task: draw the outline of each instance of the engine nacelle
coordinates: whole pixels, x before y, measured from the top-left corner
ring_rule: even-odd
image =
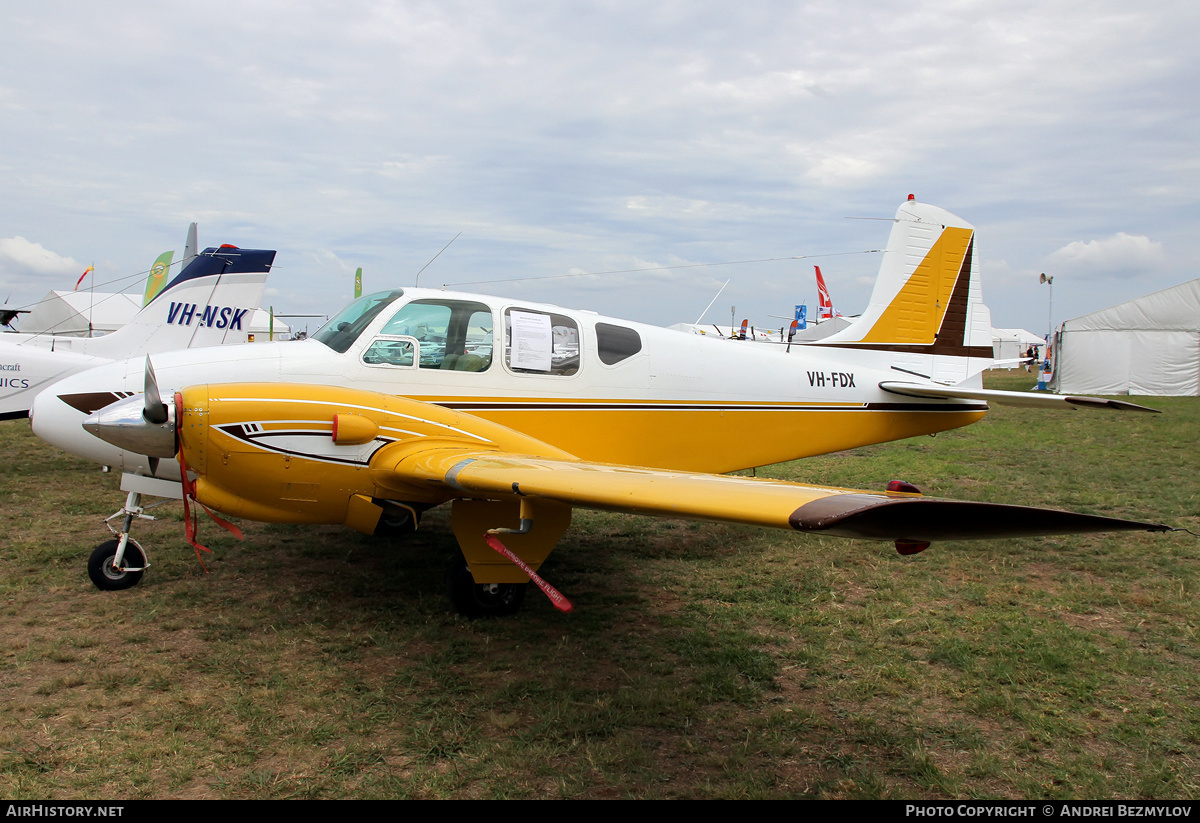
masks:
[[[342,524],[373,534],[389,505],[401,505],[415,511],[450,500],[456,493],[445,485],[410,478],[395,468],[402,461],[419,460],[423,450],[460,448],[466,453],[497,450],[562,457],[563,452],[498,424],[429,403],[370,392],[323,386],[272,383],[203,385],[189,387],[177,394],[175,420],[182,458],[188,470],[196,475],[196,500],[224,514],[261,521]]]

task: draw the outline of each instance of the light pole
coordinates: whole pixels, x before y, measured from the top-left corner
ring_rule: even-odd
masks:
[[[1053,334],[1052,321],[1052,310],[1053,276],[1047,276],[1044,272],[1040,274],[1039,283],[1049,285],[1048,320],[1048,326],[1047,343],[1048,345]]]
[[[1046,354],[1039,364],[1037,390],[1047,390],[1045,367],[1048,361],[1053,332],[1052,321],[1052,310],[1053,276],[1047,276],[1044,272],[1040,274],[1039,283],[1050,285],[1049,286],[1048,319],[1048,333],[1046,337],[1047,348],[1046,349]]]

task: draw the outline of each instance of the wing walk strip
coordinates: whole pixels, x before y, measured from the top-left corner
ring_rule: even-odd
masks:
[[[851,537],[915,542],[954,539],[971,539],[1128,530],[1168,531],[1165,525],[1019,506],[934,499],[910,493],[864,491],[731,476],[667,471],[507,454],[472,453],[461,449],[438,449],[399,462],[392,470],[401,475],[443,485],[468,496],[488,498],[539,497],[575,506],[650,515],[721,521]]]

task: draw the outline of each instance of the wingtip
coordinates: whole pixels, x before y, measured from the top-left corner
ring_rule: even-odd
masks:
[[[795,510],[789,518],[790,526],[799,531],[820,532],[843,537],[909,541],[961,540],[1043,536],[1047,535],[1128,531],[1166,532],[1173,528],[1164,524],[1128,520],[1035,507],[914,497],[890,497],[859,493],[834,495],[813,501]]]
[[[1122,411],[1133,411],[1160,414],[1161,410],[1125,401],[1085,396],[1064,396],[1064,401],[1073,406],[1085,407],[1106,408]]]

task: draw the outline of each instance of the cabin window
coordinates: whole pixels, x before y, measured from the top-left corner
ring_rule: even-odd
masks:
[[[559,314],[510,307],[505,313],[505,349],[506,363],[515,373],[571,375],[578,371],[580,359],[580,338],[578,326],[573,319]]]
[[[404,294],[401,289],[387,292],[379,292],[364,296],[350,304],[333,317],[311,336],[339,353],[345,353],[376,317],[389,305]]]
[[[641,349],[640,335],[634,330],[626,327],[597,322],[595,327],[596,331],[598,355],[602,363],[609,365],[614,365],[638,353]]]
[[[377,337],[364,353],[363,361],[372,365],[407,365],[402,362],[392,362],[388,359],[393,352],[403,361],[403,352],[391,345],[406,338],[416,341],[420,368],[475,372],[485,371],[491,365],[493,324],[491,310],[486,305],[471,301],[437,300],[415,300],[401,307],[384,326]]]
[[[418,346],[418,341],[408,337],[379,335],[375,338],[362,357],[363,362],[369,365],[380,365],[400,367],[413,367]]]

